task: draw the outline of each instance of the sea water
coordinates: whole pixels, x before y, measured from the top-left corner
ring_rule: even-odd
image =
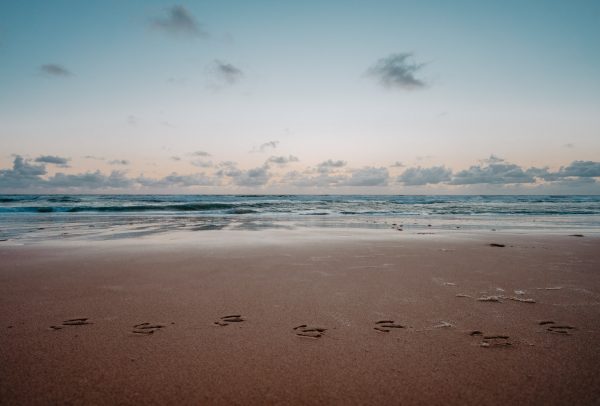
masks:
[[[0,240],[26,240],[81,237],[90,238],[124,238],[170,231],[204,231],[228,229],[251,230],[270,228],[336,227],[349,228],[394,228],[409,232],[426,229],[475,231],[490,230],[565,232],[573,231],[593,233],[600,232],[600,196],[549,195],[544,196],[507,195],[486,196],[396,195],[383,196],[363,195],[0,195]]]

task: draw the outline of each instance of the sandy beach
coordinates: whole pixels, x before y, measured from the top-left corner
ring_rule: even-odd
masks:
[[[0,0],[0,406],[181,406],[390,406],[600,406],[600,0],[556,1],[344,1]]]
[[[207,231],[184,237],[72,242],[0,246],[0,403],[8,405],[90,404],[430,404],[524,405],[599,404],[600,394],[600,237],[592,236],[492,233],[444,235],[355,230],[315,233],[270,230],[241,232]]]

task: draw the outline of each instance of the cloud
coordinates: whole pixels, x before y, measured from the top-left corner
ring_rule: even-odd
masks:
[[[267,159],[266,164],[273,163],[273,164],[282,165],[282,166],[292,162],[298,162],[299,160],[296,156],[290,155],[288,156],[272,156]]]
[[[68,167],[68,164],[69,158],[65,158],[57,156],[45,155],[43,155],[36,158],[34,162],[52,164],[57,165],[63,167]]]
[[[181,159],[181,157],[177,156],[172,156],[170,159],[174,161],[180,161]]]
[[[411,62],[412,57],[412,53],[396,53],[384,58],[379,59],[376,64],[367,71],[367,74],[378,79],[382,86],[392,89],[393,88],[405,90],[412,90],[424,88],[426,83],[414,76],[423,68],[424,64]]]
[[[219,81],[227,84],[232,85],[242,79],[244,75],[242,70],[231,64],[223,62],[219,60],[215,60],[213,64],[212,70]]]
[[[542,180],[549,181],[553,181],[559,179],[559,176],[555,173],[550,172],[548,167],[541,168],[537,168],[533,167],[526,170],[525,173],[535,178],[544,179]]]
[[[75,188],[79,189],[118,188],[129,188],[134,182],[130,179],[126,178],[123,172],[114,171],[108,176],[103,174],[99,171],[76,174],[70,174],[58,173],[47,179],[42,178],[47,172],[44,165],[33,165],[17,154],[13,161],[13,165],[12,169],[8,169],[0,170],[0,189],[38,189]]]
[[[208,37],[209,35],[201,26],[187,9],[179,5],[175,5],[167,10],[167,15],[164,17],[155,19],[152,24],[156,28],[173,35],[193,37]]]
[[[45,187],[58,188],[63,188],[108,189],[127,188],[132,186],[134,182],[130,179],[126,177],[124,172],[118,171],[114,171],[108,176],[103,174],[99,171],[77,174],[70,174],[58,173],[46,181]]]
[[[487,164],[493,164],[502,162],[506,161],[504,159],[497,156],[493,154],[492,154],[487,158],[479,161],[482,163]]]
[[[11,169],[0,169],[0,190],[16,190],[28,188],[32,190],[47,189],[79,189],[83,190],[96,189],[130,189],[135,187],[158,188],[184,187],[199,186],[215,186],[220,185],[220,180],[225,176],[230,177],[234,185],[243,186],[261,186],[267,183],[271,177],[266,166],[244,171],[237,169],[234,162],[223,162],[218,165],[222,173],[211,176],[201,173],[182,175],[174,173],[162,178],[155,179],[142,176],[135,178],[128,178],[123,171],[112,171],[108,176],[98,171],[73,174],[58,173],[46,179],[42,177],[47,174],[45,165],[34,165],[19,155],[15,155]]]
[[[279,141],[270,141],[265,143],[264,143],[259,146],[259,150],[260,152],[264,152],[268,149],[272,148],[273,149],[277,148]]]
[[[253,149],[249,152],[254,153],[258,152],[263,153],[270,149],[276,149],[279,143],[279,141],[274,140],[276,141],[269,141],[264,143],[257,147],[253,147]]]
[[[240,170],[235,162],[229,161],[223,161],[225,162],[220,162],[216,165],[217,169],[215,176],[219,178],[230,178],[233,185],[248,187],[255,186],[262,186],[268,183],[271,178],[271,174],[268,172],[269,168],[267,164],[260,167],[253,168],[248,170]]]
[[[410,186],[433,184],[437,184],[449,181],[452,173],[452,171],[444,166],[438,166],[427,168],[423,168],[419,166],[419,167],[408,168],[396,179],[405,185]]]
[[[13,161],[13,168],[0,170],[0,190],[16,190],[28,188],[32,190],[47,189],[76,189],[80,190],[101,189],[130,189],[138,185],[149,187],[195,186],[210,185],[216,184],[214,180],[202,174],[182,175],[172,174],[161,179],[135,178],[128,178],[123,171],[112,171],[108,176],[98,171],[73,174],[58,173],[47,179],[42,178],[47,172],[44,165],[33,165],[17,154]]]
[[[600,162],[590,161],[585,161],[577,160],[566,166],[562,166],[557,172],[551,172],[546,168],[529,168],[526,172],[531,175],[542,179],[548,182],[559,182],[573,184],[577,179],[579,184],[583,184],[586,178],[588,179],[598,177],[600,177]]]
[[[131,163],[127,160],[123,159],[117,159],[107,162],[111,165],[128,165]]]
[[[348,178],[344,175],[331,175],[328,173],[320,173],[315,176],[311,176],[305,172],[291,171],[284,176],[282,180],[283,183],[299,187],[333,187],[343,185]]]
[[[63,66],[58,64],[54,64],[50,63],[51,64],[45,64],[40,66],[40,71],[44,74],[48,76],[59,77],[68,77],[73,75],[68,69]]]
[[[155,188],[159,187],[162,188],[183,187],[206,186],[214,186],[219,184],[218,180],[203,173],[190,174],[186,175],[180,175],[176,173],[174,173],[159,179],[146,178],[142,176],[135,179],[135,182],[145,187]]]
[[[44,155],[30,160],[15,154],[10,168],[0,169],[0,191],[7,193],[54,191],[65,189],[70,191],[101,190],[134,190],[218,186],[226,189],[233,187],[282,187],[289,186],[323,188],[356,187],[385,187],[390,185],[390,175],[387,167],[366,167],[354,169],[348,168],[346,161],[329,159],[302,171],[291,171],[280,177],[269,172],[271,165],[283,166],[299,160],[294,156],[270,156],[261,167],[241,170],[235,162],[223,161],[216,164],[206,159],[210,154],[197,150],[191,164],[204,168],[210,168],[207,173],[178,174],[174,173],[160,178],[130,177],[123,171],[113,171],[107,174],[98,170],[81,173],[57,173],[51,176],[46,172],[49,165],[65,165],[70,159],[58,156]],[[456,173],[444,166],[406,168],[397,178],[398,182],[407,186],[439,185],[442,190],[466,191],[478,193],[512,191],[519,193],[598,193],[600,182],[600,162],[577,160],[554,171],[547,168],[524,168],[492,155],[476,164]],[[127,164],[127,160],[106,161],[120,165]]]
[[[192,161],[191,164],[198,167],[205,168],[213,167],[214,166],[212,161],[206,161],[204,160],[199,159]]]
[[[23,158],[19,155],[15,155],[13,163],[12,169],[6,169],[0,170],[0,188],[23,188],[37,185],[41,181],[41,176],[46,174],[47,172],[44,165],[34,165],[30,164]]]
[[[561,167],[557,175],[560,177],[600,177],[600,162],[588,161],[573,161],[571,164],[565,167]]]
[[[334,169],[337,168],[341,168],[347,165],[346,161],[340,160],[335,161],[330,159],[329,160],[318,163],[317,168],[318,172],[325,173],[329,172]]]
[[[344,183],[344,185],[349,186],[385,186],[388,184],[389,174],[387,169],[383,167],[378,168],[372,167],[366,167],[352,171],[351,176]]]
[[[542,180],[555,186],[565,185],[576,186],[583,186],[596,183],[592,178],[600,178],[600,162],[588,161],[574,161],[567,166],[562,167],[554,173],[547,168],[539,168],[533,167],[525,169],[518,165],[509,163],[492,154],[489,158],[481,160],[482,164],[472,166],[466,169],[453,174],[451,170],[442,166],[438,167],[424,168],[419,167],[408,169],[398,177],[398,181],[407,185],[443,184],[450,185],[473,185],[480,184],[495,185],[538,184],[538,181]],[[592,179],[587,181],[584,179]]]
[[[262,186],[266,184],[270,179],[270,175],[268,172],[268,167],[264,166],[243,171],[233,172],[232,180],[235,185],[248,187],[255,186]]]
[[[393,167],[404,167],[407,165],[405,165],[401,162],[400,161],[396,161],[395,163],[390,166]]]
[[[87,155],[83,157],[86,159],[101,160],[105,160],[105,158],[101,157],[99,157],[91,155]]]
[[[220,162],[216,165],[217,169],[215,173],[216,176],[221,177],[230,176],[230,177],[234,176],[238,176],[241,172],[237,167],[236,163],[232,161],[223,161],[225,162]]]
[[[568,143],[563,145],[564,148],[568,148],[570,149],[575,147],[575,144],[573,143]]]
[[[10,171],[19,176],[40,176],[46,174],[45,165],[33,165],[29,164],[27,160],[23,159],[20,155],[15,155],[13,162],[13,170],[4,170],[1,172]]]
[[[209,153],[204,151],[197,151],[193,152],[189,155],[200,157],[208,157],[213,156]]]
[[[346,166],[346,162],[341,160],[334,161],[330,159],[323,162],[318,165],[316,175],[312,175],[310,170],[302,172],[296,171],[287,172],[281,182],[301,187],[311,187],[356,186],[360,187],[377,186],[384,186],[388,185],[389,175],[387,168],[383,167],[366,167],[349,171],[349,176],[347,171],[344,173],[332,174],[331,171],[335,168],[342,168]]]
[[[513,164],[499,162],[501,163],[490,163],[484,166],[480,165],[472,166],[468,169],[457,172],[449,183],[455,185],[484,184],[506,184],[529,183],[535,183],[535,177],[534,172],[530,171],[525,171],[517,165]]]

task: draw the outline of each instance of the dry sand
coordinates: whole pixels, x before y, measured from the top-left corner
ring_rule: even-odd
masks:
[[[0,246],[0,404],[403,404],[600,404],[600,237],[480,234],[455,238],[431,235],[371,238],[344,236],[301,237],[283,232],[247,232],[234,235],[225,231],[205,232],[200,240],[163,240]]]

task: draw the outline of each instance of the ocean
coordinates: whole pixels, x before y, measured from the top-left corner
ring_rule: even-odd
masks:
[[[562,195],[548,196],[502,195],[490,196],[392,195],[388,196],[356,195],[0,195],[0,240],[20,240],[27,241],[74,237],[97,238],[126,238],[170,231],[205,231],[226,229],[239,230],[255,230],[269,228],[335,227],[348,228],[394,228],[409,232],[423,230],[493,230],[567,232],[600,232],[600,196],[574,196]]]

